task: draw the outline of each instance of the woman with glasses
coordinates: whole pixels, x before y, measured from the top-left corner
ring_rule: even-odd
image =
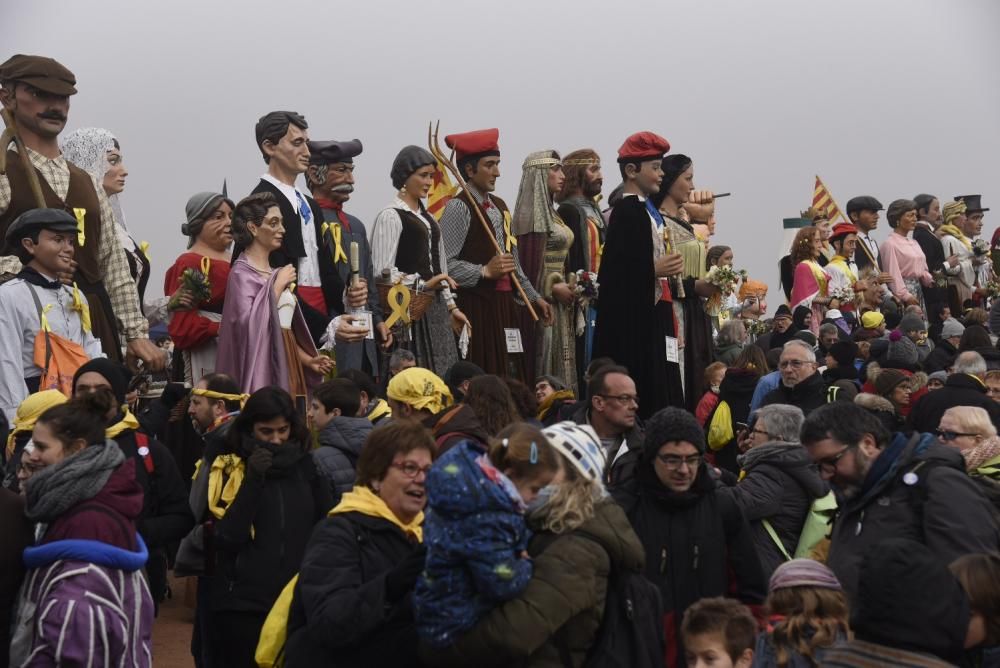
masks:
[[[283,587],[298,572],[314,524],[328,512],[332,504],[329,486],[318,473],[312,460],[310,435],[289,393],[277,387],[266,387],[251,395],[227,432],[227,451],[234,455],[220,457],[212,464],[213,472],[227,459],[228,480],[219,479],[218,491],[209,479],[209,505],[215,520],[211,534],[216,566],[210,584],[210,611],[205,614],[212,640],[212,666],[242,668],[253,665],[261,626]]]
[[[959,449],[965,459],[966,469],[972,479],[979,483],[987,496],[996,507],[1000,507],[1000,438],[994,425],[985,409],[971,406],[957,406],[946,410],[935,433],[940,441],[946,445]]]
[[[282,247],[285,229],[277,201],[270,193],[259,193],[243,199],[235,208],[231,224],[235,245],[232,266],[228,279],[220,329],[216,371],[233,377],[244,392],[250,393],[267,386],[278,386],[292,394],[303,413],[309,388],[319,384],[323,375],[333,368],[333,360],[318,354],[297,300],[293,294],[296,271],[292,265],[271,269],[269,255]]]
[[[611,488],[611,495],[621,504],[645,550],[645,576],[659,588],[663,602],[664,624],[668,635],[679,639],[681,622],[687,608],[701,598],[730,595],[749,605],[759,605],[763,602],[767,588],[749,525],[731,495],[718,491],[715,478],[704,461],[706,445],[704,433],[693,415],[681,409],[667,408],[655,413],[647,423],[643,447],[623,455],[634,467],[634,476]],[[666,662],[668,666],[683,665],[684,649],[679,641],[668,644]]]
[[[291,668],[327,665],[348,666],[392,666],[396,668],[416,665],[417,636],[412,607],[412,592],[426,562],[422,528],[427,497],[425,483],[435,455],[435,443],[429,431],[409,421],[398,421],[371,431],[357,463],[356,485],[315,529],[306,549],[289,615],[285,666]]]

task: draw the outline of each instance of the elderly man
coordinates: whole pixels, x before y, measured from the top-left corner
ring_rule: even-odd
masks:
[[[817,368],[816,354],[808,344],[798,339],[793,339],[784,345],[779,362],[779,369],[781,376],[781,384],[764,398],[763,406],[774,404],[790,404],[799,408],[807,415],[827,402],[827,387]]]
[[[744,475],[735,487],[723,488],[737,503],[750,525],[765,577],[769,577],[779,565],[795,554],[807,515],[814,501],[829,494],[829,486],[820,477],[808,453],[799,442],[799,434],[804,418],[802,411],[794,406],[775,404],[759,409],[746,439],[740,446],[749,448],[738,460]]]
[[[908,424],[915,431],[926,433],[933,433],[939,424],[941,417],[947,409],[956,406],[977,406],[986,409],[994,425],[1000,427],[1000,405],[988,396],[985,381],[987,366],[983,357],[978,352],[968,351],[959,354],[954,363],[951,375],[947,379],[942,391],[930,393],[920,398],[913,407],[909,415]]]
[[[834,522],[828,564],[838,577],[853,604],[856,600],[861,558],[873,545],[888,538],[915,537],[933,551],[940,564],[947,564],[963,554],[996,551],[1000,540],[990,504],[966,473],[963,459],[959,450],[939,444],[931,433],[891,434],[873,414],[852,403],[836,402],[817,410],[805,420],[801,434],[801,441],[819,468],[821,475],[838,489],[845,503]],[[944,395],[948,392],[934,392],[927,396]]]
[[[104,353],[112,360],[122,360],[122,334],[130,360],[141,359],[148,370],[161,370],[166,363],[166,356],[148,337],[148,323],[142,312],[136,285],[132,280],[126,255],[120,242],[113,211],[102,186],[83,170],[70,163],[62,156],[57,139],[67,123],[71,96],[76,94],[76,78],[70,70],[51,58],[19,54],[0,64],[0,103],[13,115],[33,169],[37,173],[46,207],[64,210],[74,216],[81,231],[73,262],[74,272],[57,277],[64,283],[75,282],[88,301],[93,333],[100,340]],[[13,151],[7,151],[7,174],[0,176],[0,235],[4,234],[12,221],[26,211],[40,206],[33,196],[23,158]],[[4,255],[0,260],[0,273],[9,277],[21,271],[21,262],[15,257]]]

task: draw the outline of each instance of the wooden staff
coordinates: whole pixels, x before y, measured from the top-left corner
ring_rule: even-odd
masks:
[[[46,202],[36,170],[31,162],[30,157],[16,126],[14,118],[9,109],[4,108],[0,113],[6,127],[0,138],[0,174],[7,174],[6,158],[7,150],[10,144],[14,143],[26,172],[30,188],[38,208],[46,208]]]
[[[455,178],[457,183],[463,190],[467,190],[467,184],[450,157],[446,157],[440,147],[438,139],[438,133],[440,122],[429,124],[428,137],[429,149],[434,156]],[[503,254],[495,236],[495,232],[490,224],[486,219],[481,209],[469,194],[473,204],[472,208],[491,241],[497,255]],[[515,272],[511,272],[510,277],[533,319],[537,321],[538,317]]]

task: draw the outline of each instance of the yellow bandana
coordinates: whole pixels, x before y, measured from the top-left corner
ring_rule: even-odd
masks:
[[[57,390],[45,390],[30,395],[21,402],[17,409],[12,427],[6,443],[6,455],[8,459],[13,455],[16,436],[21,433],[32,431],[37,419],[48,409],[66,402],[67,398],[63,393]]]
[[[428,409],[432,414],[437,414],[452,404],[452,395],[448,387],[442,379],[429,370],[418,367],[412,367],[404,370],[393,377],[388,386],[387,391],[388,398],[407,404],[416,410]]]

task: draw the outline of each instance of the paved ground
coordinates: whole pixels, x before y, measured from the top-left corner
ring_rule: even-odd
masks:
[[[193,607],[188,607],[185,603],[186,586],[189,578],[177,579],[171,577],[170,583],[174,596],[162,604],[154,626],[153,637],[153,663],[159,668],[193,668],[194,664],[190,652],[190,644],[194,612]]]

